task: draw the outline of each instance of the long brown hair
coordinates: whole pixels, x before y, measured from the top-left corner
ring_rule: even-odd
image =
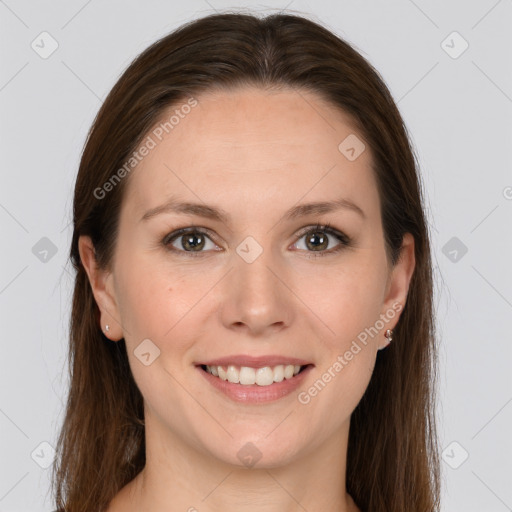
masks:
[[[117,234],[119,213],[128,176],[116,183],[103,199],[95,192],[119,170],[168,107],[204,91],[254,85],[264,88],[291,87],[298,91],[313,91],[352,117],[371,150],[381,203],[381,213],[387,253],[392,265],[398,261],[403,235],[408,232],[414,236],[416,264],[404,309],[395,330],[392,344],[378,354],[374,372],[365,394],[352,414],[347,453],[347,490],[363,512],[431,512],[439,510],[440,476],[436,427],[437,352],[434,329],[432,268],[429,237],[423,208],[424,200],[418,173],[419,166],[402,119],[388,89],[377,71],[350,45],[318,23],[296,15],[275,14],[262,18],[248,14],[231,13],[210,15],[188,23],[151,45],[131,63],[109,94],[96,117],[84,147],[74,192],[74,227],[70,256],[76,272],[70,327],[69,371],[70,385],[64,420],[57,443],[57,460],[52,474],[56,508],[70,512],[104,511],[112,498],[145,467],[143,399],[130,371],[124,340],[114,344],[104,337],[99,324],[99,311],[78,252],[79,235],[91,236],[100,268],[110,269]]]

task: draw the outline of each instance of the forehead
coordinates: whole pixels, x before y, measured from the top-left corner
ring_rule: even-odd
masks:
[[[282,205],[288,206],[299,201],[347,198],[367,204],[370,209],[378,199],[371,166],[371,154],[361,135],[350,117],[314,93],[289,89],[270,91],[248,87],[230,91],[215,91],[196,97],[196,106],[186,107],[187,99],[167,109],[161,119],[148,134],[154,147],[145,155],[130,176],[125,202],[129,202],[137,214],[157,205],[171,195],[221,205],[226,211],[232,203],[236,214],[244,214],[234,208],[251,206],[261,209]],[[353,158],[354,152],[346,153],[347,145],[355,148],[357,158]]]

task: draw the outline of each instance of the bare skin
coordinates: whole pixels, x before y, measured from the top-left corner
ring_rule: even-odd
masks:
[[[198,105],[158,143],[131,174],[121,210],[119,232],[111,272],[96,268],[90,238],[80,238],[80,253],[101,312],[101,324],[110,326],[107,336],[114,341],[125,338],[131,369],[145,402],[146,438],[146,468],[112,500],[107,512],[219,511],[256,512],[334,511],[355,512],[359,510],[345,487],[347,446],[351,415],[370,382],[378,349],[388,344],[383,331],[395,327],[405,302],[414,266],[414,241],[410,233],[404,237],[401,260],[392,268],[386,256],[378,195],[369,147],[351,162],[337,147],[351,133],[362,139],[348,117],[312,93],[245,88],[236,91],[210,93],[198,97]],[[207,382],[195,362],[236,354],[259,356],[273,354],[302,358],[314,365],[299,390],[270,403],[256,404],[234,402]],[[229,223],[190,214],[166,212],[141,221],[145,212],[165,202],[172,195],[183,201],[216,206],[230,215]],[[345,198],[364,211],[364,216],[350,207],[288,219],[283,214],[296,205]],[[360,334],[384,316],[386,322],[339,371],[333,372],[333,364],[350,349]],[[208,231],[194,236],[205,244],[196,257],[185,243],[194,233],[174,239],[167,248],[162,242],[166,235],[186,226]],[[147,338],[161,351],[151,365],[143,365],[133,352]],[[248,443],[255,444],[262,456],[253,467],[245,467],[236,454]],[[249,264],[235,249],[252,236],[263,252]],[[306,404],[298,400],[298,392],[306,392],[331,368],[331,379]],[[326,223],[352,240],[345,246],[332,233],[313,228]],[[324,237],[324,244],[310,239],[309,231]]]

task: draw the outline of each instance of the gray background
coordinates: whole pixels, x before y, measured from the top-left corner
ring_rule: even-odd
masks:
[[[265,12],[287,9],[311,15],[354,45],[382,74],[399,106],[419,156],[433,244],[439,334],[442,338],[440,358],[439,420],[443,457],[443,512],[459,511],[500,512],[512,509],[512,442],[510,438],[512,415],[511,355],[512,275],[510,269],[512,238],[511,122],[512,116],[512,1],[355,1],[306,1],[228,4],[222,0],[191,0],[185,3],[159,0],[133,2],[89,0],[38,2],[0,0],[0,100],[1,160],[0,217],[1,231],[0,302],[2,342],[0,401],[0,512],[49,510],[49,469],[67,390],[66,357],[72,278],[67,257],[71,234],[71,202],[73,185],[85,136],[104,97],[131,60],[149,44],[184,22],[218,10],[246,7]],[[41,53],[51,50],[52,38],[59,44],[55,52],[43,59]]]

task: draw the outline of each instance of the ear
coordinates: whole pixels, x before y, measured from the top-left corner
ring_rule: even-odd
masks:
[[[414,238],[411,233],[406,233],[403,238],[401,249],[398,261],[392,269],[387,284],[385,297],[382,314],[387,318],[391,318],[390,311],[396,312],[392,319],[386,324],[385,329],[393,329],[396,325],[405,306],[407,298],[410,283],[415,267],[415,243]],[[385,342],[382,349],[386,344]]]
[[[88,276],[94,297],[100,311],[100,328],[103,332],[105,336],[114,341],[117,341],[123,338],[123,330],[120,321],[120,317],[114,291],[113,280],[113,276],[110,272],[100,269],[97,264],[94,246],[89,236],[80,236],[78,243],[80,258]],[[107,324],[109,328],[107,332],[106,328]]]

